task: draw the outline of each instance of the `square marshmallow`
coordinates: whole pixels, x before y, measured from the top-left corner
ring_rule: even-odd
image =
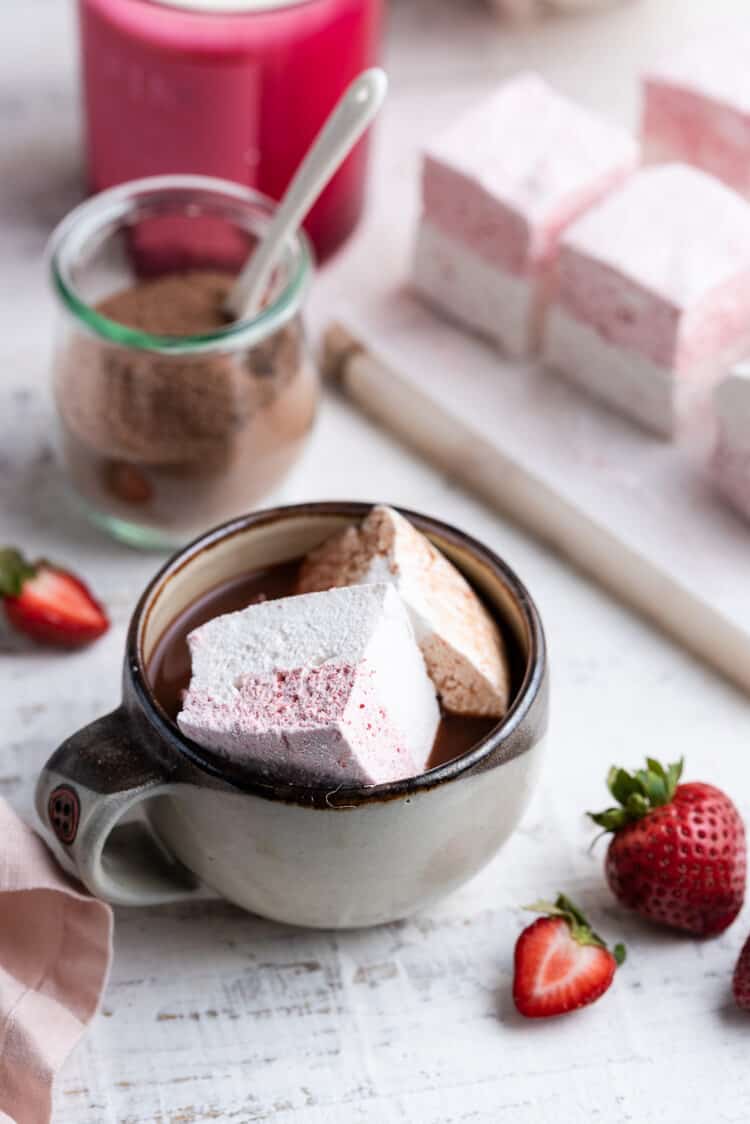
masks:
[[[645,158],[651,161],[680,161],[694,165],[722,180],[743,195],[750,196],[750,71],[747,45],[742,36],[730,39],[713,36],[687,45],[652,68],[643,79],[641,131]]]
[[[750,345],[750,208],[737,194],[704,173],[683,165],[665,165],[643,170],[569,228],[561,240],[555,301],[546,318],[543,347],[544,359],[578,385],[660,435],[672,436],[696,406],[706,405],[716,380]]]
[[[251,760],[270,776],[302,784],[378,784],[417,775],[425,770],[439,724],[439,706],[403,602],[391,585],[379,584],[278,599],[217,617],[194,630],[188,638],[192,661],[192,678],[177,722],[184,733],[198,743],[237,760]]]
[[[507,710],[510,688],[510,675],[504,642],[496,624],[464,577],[440,552],[401,515],[389,507],[375,507],[359,527],[352,526],[311,553],[304,562],[298,583],[301,592],[373,582],[393,582],[407,607],[430,675],[446,710],[456,713],[502,717]]]
[[[524,355],[535,348],[544,298],[545,274],[555,255],[559,234],[575,217],[621,182],[637,166],[638,146],[628,134],[560,95],[535,74],[522,72],[448,129],[425,153],[422,178],[423,212],[417,239],[414,269],[414,285],[428,300],[450,316],[498,342],[509,354]]]
[[[717,388],[714,399],[718,433],[712,464],[712,475],[719,490],[739,513],[750,519],[750,365],[739,365]]]

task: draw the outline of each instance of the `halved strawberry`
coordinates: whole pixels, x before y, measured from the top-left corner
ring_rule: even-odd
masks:
[[[617,967],[625,960],[625,947],[619,943],[611,952],[604,942],[591,928],[582,912],[564,894],[559,894],[555,903],[539,902],[527,908],[545,915],[522,931],[515,946],[513,997],[518,1011],[529,1019],[565,1014],[594,1002],[610,987]]]
[[[109,622],[106,613],[83,582],[70,573],[42,560],[30,565],[16,549],[0,548],[0,596],[3,600],[6,614],[13,627],[42,643],[65,647],[77,647],[90,643],[108,630]]]
[[[748,937],[741,952],[735,968],[733,979],[733,993],[737,1006],[744,1010],[750,1011],[750,937]]]

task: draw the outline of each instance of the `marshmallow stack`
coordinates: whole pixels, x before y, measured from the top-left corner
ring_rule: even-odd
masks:
[[[425,153],[422,185],[423,213],[419,228],[413,274],[415,288],[442,312],[499,343],[508,354],[521,356],[535,350],[550,266],[555,258],[559,236],[571,221],[621,182],[638,164],[638,146],[631,136],[553,91],[538,75],[522,72],[449,128]]]

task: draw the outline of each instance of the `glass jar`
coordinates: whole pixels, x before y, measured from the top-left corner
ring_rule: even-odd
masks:
[[[362,70],[378,62],[384,0],[78,0],[89,185],[94,192],[135,178],[168,173],[196,173],[231,179],[279,199],[317,132],[347,85]],[[316,203],[305,224],[321,259],[341,244],[356,224],[363,202],[368,138],[358,144]]]
[[[261,312],[253,318],[229,323],[221,315],[221,297],[271,218],[275,204],[249,189],[205,177],[171,176],[142,180],[103,192],[72,211],[52,235],[49,256],[52,286],[62,315],[55,349],[53,377],[62,458],[74,491],[93,521],[132,545],[165,548],[181,544],[210,526],[251,509],[277,486],[300,454],[314,420],[320,384],[306,346],[301,310],[312,274],[311,254],[304,235],[290,239]],[[173,334],[152,331],[155,321]]]

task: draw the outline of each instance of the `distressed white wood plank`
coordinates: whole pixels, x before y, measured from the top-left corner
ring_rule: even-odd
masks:
[[[736,791],[744,814],[750,815],[750,712],[740,695],[560,564],[557,560],[335,401],[327,401],[308,455],[283,492],[287,500],[341,496],[344,464],[347,495],[405,503],[458,524],[496,548],[521,572],[543,607],[553,661],[553,723],[548,762],[537,799],[507,850],[469,886],[426,915],[370,932],[337,935],[295,931],[242,914],[221,902],[157,910],[118,911],[114,969],[100,1016],[60,1076],[54,1124],[187,1124],[215,1120],[280,1124],[536,1124],[543,1121],[669,1124],[706,1118],[725,1123],[750,1119],[746,1020],[732,1010],[728,990],[733,960],[750,925],[750,910],[716,943],[675,940],[625,919],[612,907],[582,811],[603,804],[603,776],[611,760],[633,762],[644,752],[687,755],[690,771]],[[39,255],[50,226],[77,197],[71,10],[57,0],[6,0],[0,143],[0,361],[0,537],[75,563],[106,600],[114,620],[112,633],[87,654],[10,654],[0,636],[0,793],[28,815],[35,772],[62,736],[117,702],[124,627],[138,592],[161,560],[121,549],[86,527],[65,503],[49,448],[49,404],[46,383],[52,317]],[[604,90],[626,115],[633,110],[632,93],[613,69],[611,53],[597,52],[578,73],[579,46],[596,42],[605,18],[496,36],[473,0],[403,0],[394,6],[392,65],[395,93],[386,128],[413,114],[450,111],[518,62],[542,63],[573,91],[596,101]],[[572,1019],[542,1026],[522,1024],[508,1000],[513,941],[523,919],[518,904],[561,887],[580,897],[608,934],[626,938],[631,956],[608,999]],[[669,0],[652,0],[607,16],[613,43],[639,12],[646,45],[655,45],[668,19]],[[704,18],[696,4],[680,7],[686,25]],[[326,315],[324,282],[316,302],[319,321]],[[557,53],[554,41],[564,30],[568,47]],[[734,6],[715,2],[714,19]]]

